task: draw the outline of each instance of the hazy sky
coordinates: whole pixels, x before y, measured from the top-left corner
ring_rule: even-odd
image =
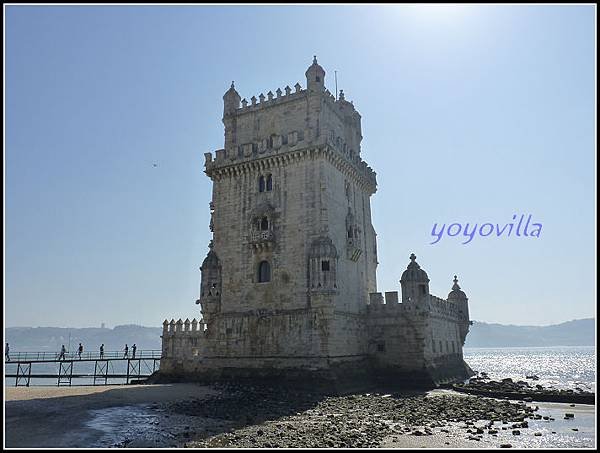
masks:
[[[5,310],[7,326],[93,326],[132,323],[159,326],[164,318],[198,317],[199,267],[207,251],[211,183],[203,172],[203,153],[223,147],[222,97],[233,79],[242,98],[300,83],[306,87],[305,72],[315,54],[327,73],[326,86],[334,92],[334,70],[338,71],[338,85],[362,115],[362,156],[377,173],[378,191],[372,198],[373,222],[379,237],[378,291],[397,290],[411,251],[429,275],[431,293],[446,298],[455,273],[469,298],[472,320],[537,326],[595,315],[596,286],[595,273],[595,9],[591,6],[335,6],[33,7],[7,6],[5,21]],[[514,215],[528,214],[543,227],[539,237],[477,236],[467,245],[460,237],[445,237],[431,246],[433,223],[510,224]]]

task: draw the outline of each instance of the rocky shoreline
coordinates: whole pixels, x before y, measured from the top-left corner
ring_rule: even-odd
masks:
[[[324,447],[434,448],[555,447],[588,447],[595,444],[595,406],[557,403],[531,403],[488,398],[439,389],[428,391],[400,392],[381,388],[341,394],[285,387],[244,384],[201,385],[188,383],[99,387],[8,388],[6,406],[6,444],[11,447],[61,447],[65,448],[98,447],[162,448],[171,447],[280,447],[295,448]]]
[[[428,394],[424,392],[402,393],[366,393],[346,395],[333,395],[251,386],[227,385],[220,388],[219,394],[202,401],[186,401],[169,404],[170,413],[223,420],[227,426],[221,433],[190,433],[190,439],[182,444],[186,447],[212,448],[227,447],[256,448],[380,447],[385,443],[400,446],[404,445],[413,437],[443,435],[449,444],[452,437],[474,441],[494,441],[500,431],[510,430],[513,435],[520,435],[520,430],[528,428],[528,419],[541,418],[535,406],[510,401],[447,393]],[[498,441],[498,446],[511,446]]]
[[[562,389],[546,388],[538,384],[532,385],[526,381],[518,381],[514,382],[511,378],[506,378],[499,381],[489,380],[483,372],[483,377],[476,378],[472,378],[466,383],[457,383],[448,387],[456,391],[489,397],[527,401],[554,402],[588,404],[595,404],[595,394],[584,390],[578,387],[574,389]],[[535,380],[536,376],[529,376]]]

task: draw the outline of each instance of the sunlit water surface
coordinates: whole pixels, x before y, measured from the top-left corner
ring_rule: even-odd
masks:
[[[474,371],[486,372],[491,379],[497,380],[508,377],[514,380],[522,380],[548,387],[571,389],[578,387],[582,389],[595,392],[596,368],[596,356],[595,347],[591,346],[559,347],[498,348],[464,348],[464,359]],[[526,376],[538,375],[539,380],[528,380]]]

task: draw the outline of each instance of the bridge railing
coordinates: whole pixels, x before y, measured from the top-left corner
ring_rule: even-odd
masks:
[[[162,350],[145,350],[137,349],[134,356],[132,349],[130,347],[126,355],[124,350],[118,351],[106,351],[101,355],[99,351],[84,351],[80,356],[76,351],[67,351],[62,358],[60,352],[10,352],[5,359],[5,363],[16,362],[23,362],[71,360],[100,360],[109,359],[113,360],[118,359],[160,359],[162,354]]]

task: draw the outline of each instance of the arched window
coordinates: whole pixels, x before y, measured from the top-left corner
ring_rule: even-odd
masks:
[[[270,173],[267,177],[266,184],[266,191],[272,191],[272,176]]]
[[[260,222],[260,230],[263,231],[267,231],[269,228],[269,224],[268,219],[267,217],[263,217]]]
[[[259,179],[259,192],[264,192],[265,190],[265,180],[264,176],[260,176]]]
[[[271,272],[270,265],[268,261],[261,261],[258,267],[258,282],[261,283],[266,282],[270,282],[271,276]]]

